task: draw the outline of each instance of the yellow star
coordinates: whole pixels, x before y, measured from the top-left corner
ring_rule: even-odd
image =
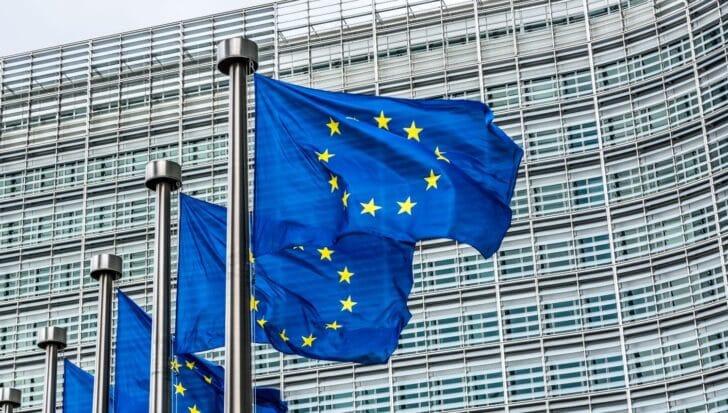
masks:
[[[180,394],[184,397],[184,393],[187,389],[183,387],[182,383],[178,383],[174,385],[175,389],[175,394]]]
[[[397,201],[397,203],[400,207],[398,214],[406,213],[410,215],[412,215],[412,208],[418,203],[414,202],[411,202],[411,198],[409,197],[403,202],[401,202]]]
[[[350,279],[355,273],[350,272],[346,266],[345,267],[342,271],[340,271],[336,272],[340,275],[340,279],[339,281],[340,283],[345,281],[350,284]]]
[[[331,188],[331,192],[334,192],[334,190],[338,190],[339,189],[338,182],[338,177],[332,174],[331,175],[330,174],[331,178],[328,182],[330,184]]]
[[[179,369],[181,366],[176,357],[171,361],[171,370],[177,373],[179,373]]]
[[[336,330],[342,327],[342,325],[338,324],[337,321],[334,321],[334,322],[326,324],[326,329],[329,329]]]
[[[294,251],[295,250],[299,250],[303,251],[304,250],[304,246],[302,245],[295,245],[297,246],[293,246]]]
[[[419,133],[424,129],[422,128],[417,128],[414,120],[413,120],[410,127],[408,128],[403,128],[403,130],[407,132],[408,136],[407,137],[408,140],[413,139],[419,142],[420,141],[419,137]]]
[[[284,328],[279,334],[280,338],[285,342],[289,341],[289,337],[286,336],[286,331]]]
[[[389,121],[391,121],[391,118],[386,118],[383,112],[384,111],[380,111],[380,115],[378,117],[374,117],[378,124],[378,127],[384,129],[389,130],[388,125]]]
[[[254,263],[255,261],[255,259],[253,255],[252,250],[249,250],[249,261],[250,263]]]
[[[328,247],[324,247],[316,250],[321,254],[320,260],[322,260],[326,259],[330,261],[332,261],[332,254],[336,251],[328,249]]]
[[[348,207],[348,199],[350,195],[350,193],[349,193],[345,190],[343,195],[342,198],[342,202],[345,208]]]
[[[214,378],[210,377],[203,375],[203,377],[204,381],[208,384],[211,384],[213,380],[213,379]]]
[[[330,154],[328,151],[328,149],[325,149],[325,151],[323,153],[315,152],[317,154],[319,162],[320,161],[327,162],[328,164],[329,159],[335,156],[335,154]]]
[[[186,367],[191,370],[193,370],[195,367],[196,362],[194,361],[185,361]]]
[[[307,347],[305,346],[312,347],[313,342],[317,339],[311,334],[307,337],[301,337],[303,341],[302,347]]]
[[[256,298],[252,295],[251,294],[250,305],[250,310],[253,311],[259,311],[258,306],[258,305],[260,302],[260,300],[254,299]]]
[[[331,120],[325,125],[328,126],[330,130],[330,136],[333,136],[335,133],[341,135],[341,133],[339,127],[339,122],[334,121],[331,117],[329,119]]]
[[[201,412],[196,406],[196,404],[191,407],[188,407],[189,413],[201,413]]]
[[[450,163],[450,160],[444,156],[445,152],[441,152],[439,149],[439,147],[436,147],[434,153],[435,153],[438,160],[442,160],[448,163]]]
[[[441,175],[435,175],[432,169],[430,170],[430,174],[429,176],[424,178],[424,179],[427,183],[426,191],[433,187],[437,189],[437,182]]]
[[[264,328],[264,326],[267,322],[267,321],[264,317],[257,320],[256,321],[258,325],[262,328]]]
[[[367,213],[373,216],[375,216],[375,212],[383,207],[375,205],[374,200],[372,197],[368,203],[361,203],[360,201],[360,204],[363,208],[361,212],[361,214],[363,214]]]
[[[341,305],[342,303],[342,307],[341,311],[348,310],[346,311],[353,312],[353,306],[357,304],[357,302],[352,301],[351,296],[347,296],[349,297],[345,300],[340,300]]]

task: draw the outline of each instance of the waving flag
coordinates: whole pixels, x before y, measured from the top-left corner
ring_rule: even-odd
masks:
[[[77,366],[68,359],[64,359],[63,404],[63,413],[92,413],[93,407],[93,398],[94,376]],[[110,390],[110,411],[113,411],[114,397],[113,385]]]
[[[281,82],[255,74],[256,109],[255,202],[253,233],[254,254],[261,256],[298,245],[330,246],[344,234],[365,233],[410,243],[431,238],[450,238],[473,245],[483,256],[491,256],[499,246],[511,222],[510,203],[523,151],[493,122],[493,112],[481,102],[449,100],[414,100],[358,95],[310,89]]]
[[[93,405],[93,392],[94,380],[93,375],[85,371],[67,359],[64,359],[63,390],[63,413],[92,413]],[[112,399],[109,404],[113,405],[113,396]]]
[[[194,353],[224,346],[225,332],[225,317],[224,298],[226,269],[225,265],[226,237],[226,209],[191,197],[181,193],[179,206],[180,210],[177,301],[175,335],[176,333],[175,349],[176,353]],[[258,343],[267,343],[267,337],[263,334],[255,334],[254,341]]]
[[[255,202],[251,262],[255,253],[255,292],[251,302],[253,336],[257,342],[269,342],[280,351],[320,359],[376,363],[385,361],[396,347],[397,338],[411,316],[405,304],[412,284],[411,260],[416,240],[446,237],[471,244],[485,256],[491,256],[499,246],[511,222],[510,205],[522,151],[493,121],[493,114],[485,104],[469,101],[411,100],[345,94],[303,88],[255,75],[256,121]],[[178,350],[199,351],[224,345],[224,309],[219,294],[225,287],[225,210],[182,195],[181,204],[177,333],[186,338],[178,343]]]
[[[115,386],[117,403],[115,413],[133,413],[148,411],[150,375],[151,318],[127,296],[123,292],[118,291],[119,313],[117,327],[117,338]],[[172,373],[172,408],[173,412],[196,413],[223,413],[223,369],[198,356],[191,354],[178,354],[169,362]],[[271,389],[256,389],[256,412],[287,412],[287,406],[277,395],[279,391]]]

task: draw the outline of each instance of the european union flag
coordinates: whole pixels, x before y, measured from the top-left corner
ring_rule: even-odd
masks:
[[[419,240],[438,238],[451,238],[472,245],[485,257],[492,255],[499,246],[511,222],[510,203],[523,151],[493,122],[493,112],[481,102],[449,100],[411,100],[330,92],[305,88],[270,79],[255,74],[256,114],[255,199],[253,243],[256,257],[279,252],[297,245],[332,246],[343,234],[366,233],[412,244]]]
[[[175,332],[176,336],[175,349],[176,353],[194,353],[224,346],[225,332],[225,314],[224,299],[226,268],[226,209],[208,203],[180,193],[180,209],[176,325]],[[267,337],[263,334],[259,334],[253,329],[254,341],[258,343],[267,343]]]
[[[149,405],[149,398],[151,327],[151,318],[122,291],[118,289],[118,314],[116,330],[115,373],[115,398],[120,401],[115,413],[131,413],[148,411]]]
[[[91,413],[92,409],[93,395],[93,376],[75,365],[69,359],[64,359],[63,408],[63,413]]]
[[[94,379],[91,374],[83,370],[67,359],[64,359],[63,406],[63,413],[91,413],[93,408],[93,393]],[[109,404],[113,405],[113,401]]]
[[[117,327],[116,373],[116,400],[120,401],[117,406],[116,413],[148,411],[150,372],[151,318],[127,296],[119,290],[119,312]],[[223,369],[198,356],[191,354],[179,354],[171,360],[172,380],[173,411],[189,413],[223,413]],[[269,389],[256,389],[256,412],[287,412],[287,405],[279,399],[277,390]]]
[[[384,362],[396,348],[398,336],[410,318],[406,302],[412,283],[411,272],[413,245],[367,234],[348,234],[329,246],[300,245],[255,258],[255,287],[250,310],[253,314],[253,335],[256,342],[269,342],[281,352],[298,354],[313,358],[370,363]],[[224,342],[224,307],[220,302],[220,292],[225,290],[225,253],[226,209],[182,194],[180,198],[180,247],[178,263],[177,333],[180,338],[177,349],[186,348],[186,343],[197,343],[193,351],[203,350],[205,345],[221,346]]]

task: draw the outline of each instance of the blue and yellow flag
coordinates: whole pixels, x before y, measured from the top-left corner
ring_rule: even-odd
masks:
[[[510,203],[523,151],[494,124],[492,111],[483,103],[468,101],[410,100],[336,93],[299,87],[256,75],[256,135],[255,190],[251,261],[254,253],[255,293],[250,302],[256,342],[269,342],[280,351],[321,359],[372,363],[385,362],[396,347],[397,339],[410,317],[406,304],[412,281],[411,261],[416,240],[447,237],[473,245],[485,256],[494,254],[511,222]],[[177,350],[200,351],[224,345],[224,308],[219,294],[225,289],[225,210],[182,195],[180,205],[180,242],[178,276],[177,331],[181,338]]]
[[[385,362],[396,348],[399,335],[410,318],[406,299],[411,289],[413,245],[367,234],[347,234],[331,245],[299,245],[270,254],[254,258],[255,286],[250,308],[252,315],[254,341],[258,343],[268,342],[281,352],[320,359],[377,363]],[[226,209],[182,194],[180,198],[180,237],[178,265],[178,288],[176,329],[179,339],[176,351],[197,351],[222,346],[224,342],[224,307],[221,294],[225,289],[225,251]]]
[[[151,318],[120,290],[118,296],[119,309],[118,314],[115,379],[116,405],[115,413],[135,413],[148,411],[150,379]],[[223,413],[224,382],[223,369],[198,356],[191,354],[178,354],[169,362],[172,373],[172,411],[183,413]],[[269,389],[255,389],[256,405],[256,412],[286,412],[288,407],[280,399],[278,390]]]
[[[485,257],[492,255],[499,246],[511,222],[510,203],[523,151],[493,122],[493,114],[487,105],[473,101],[451,100],[412,100],[350,94],[310,89],[274,80],[255,74],[256,113],[255,198],[253,234],[254,253],[260,257],[300,245],[331,245],[345,234],[362,233],[385,237],[412,244],[419,240],[438,238],[454,239],[472,245]]]

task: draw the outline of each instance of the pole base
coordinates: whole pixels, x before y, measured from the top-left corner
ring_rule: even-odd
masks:
[[[246,74],[250,74],[256,71],[258,67],[258,47],[256,43],[248,39],[241,37],[235,37],[220,41],[217,46],[217,69],[225,75],[229,75],[230,66],[234,63],[242,63],[246,68]]]

